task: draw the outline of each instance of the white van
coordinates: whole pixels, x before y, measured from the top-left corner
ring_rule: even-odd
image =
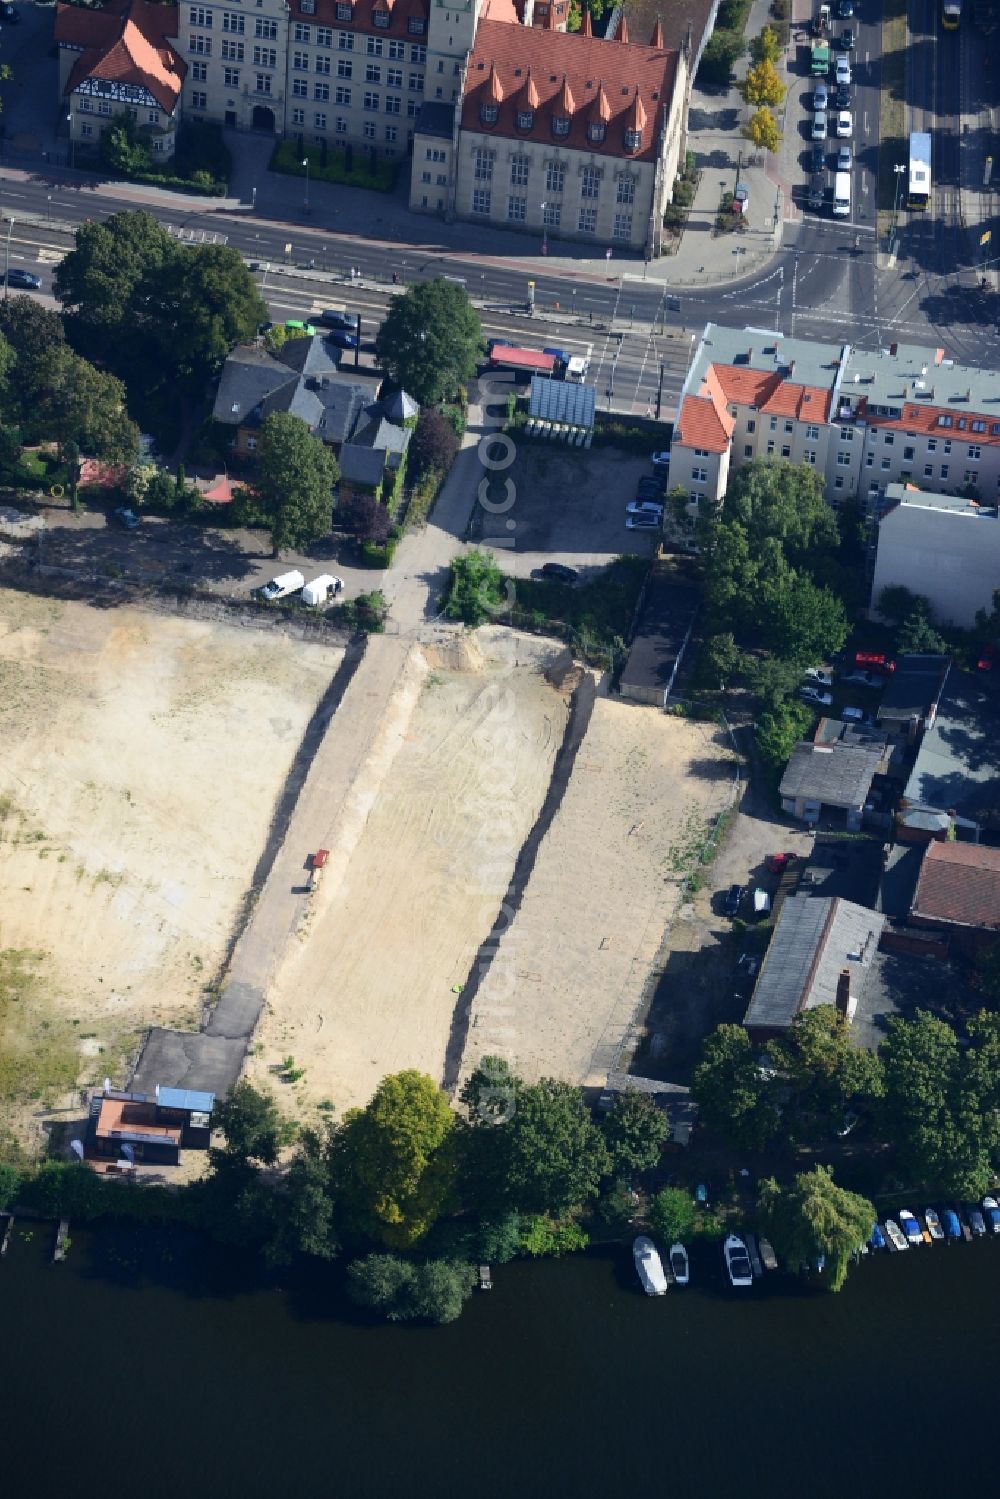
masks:
[[[325,603],[332,594],[335,598],[344,588],[343,580],[335,575],[324,574],[315,578],[305,585],[302,591],[302,604],[311,607],[316,607]]]
[[[304,575],[299,570],[292,570],[271,580],[259,590],[261,600],[270,601],[284,598],[302,589],[305,583]]]
[[[850,218],[851,208],[851,176],[849,172],[839,172],[835,173],[833,195],[833,216]]]
[[[754,918],[758,920],[763,918],[770,914],[771,902],[769,893],[765,890],[758,887],[753,891],[753,910]]]

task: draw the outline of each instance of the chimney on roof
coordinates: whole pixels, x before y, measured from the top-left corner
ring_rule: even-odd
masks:
[[[898,349],[898,345],[896,342],[892,342],[889,347],[889,351],[890,355],[894,357],[897,353]]]
[[[835,1005],[838,1013],[843,1016],[846,1023],[850,1024],[853,1019],[857,1003],[856,998],[851,995],[851,974],[849,968],[843,968],[838,976]]]
[[[622,43],[629,43],[630,40],[627,19],[623,12],[617,38]]]
[[[661,21],[659,15],[657,17],[650,41],[650,46],[659,49],[664,49],[664,35]]]
[[[589,7],[584,12],[581,27],[581,33],[583,36],[592,37],[593,34],[592,27],[591,13]]]
[[[935,364],[941,364],[945,356],[945,351],[941,348],[935,349],[935,356],[934,360]]]

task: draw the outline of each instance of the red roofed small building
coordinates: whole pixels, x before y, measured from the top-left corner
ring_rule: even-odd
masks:
[[[166,159],[173,155],[186,65],[173,43],[178,31],[177,7],[148,3],[144,0],[112,0],[101,10],[58,4],[53,33],[59,52],[59,91],[68,113],[71,140],[94,145],[115,115],[128,113],[141,135],[149,137],[151,152]]]
[[[948,933],[953,947],[971,957],[1000,939],[1000,849],[977,844],[933,841],[926,848],[909,916],[909,924]]]
[[[664,209],[670,199],[686,134],[687,53],[630,42],[624,26],[615,40],[596,38],[587,29],[573,34],[537,24],[517,26],[502,18],[487,0],[464,71],[461,103],[454,115],[425,102],[415,136],[410,205],[413,209],[544,235],[593,242],[596,255],[616,246],[658,255]]]

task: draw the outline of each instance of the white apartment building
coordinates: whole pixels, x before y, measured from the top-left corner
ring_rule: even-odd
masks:
[[[751,328],[739,330],[709,323],[705,329],[680,395],[671,456],[670,486],[687,489],[692,504],[723,499],[729,466],[767,457],[815,466],[824,476],[827,497],[834,506],[851,497],[874,513],[889,484],[912,484],[949,495],[963,488],[991,507],[1000,493],[1000,375],[947,360],[942,350],[895,344],[876,351],[859,350],[848,344],[822,344]]]
[[[977,610],[992,611],[994,590],[1000,589],[1000,514],[996,504],[989,506],[959,496],[933,493],[909,485],[895,484],[888,486],[879,523],[876,561],[872,594],[872,608],[876,613],[883,588],[901,586],[928,599],[938,620],[965,628],[973,627]]]

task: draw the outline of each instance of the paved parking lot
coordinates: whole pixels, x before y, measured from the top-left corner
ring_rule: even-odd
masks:
[[[647,459],[612,449],[570,450],[563,445],[520,440],[512,467],[493,476],[487,503],[506,506],[492,515],[478,506],[473,518],[471,538],[502,552],[505,570],[522,578],[546,561],[559,561],[581,570],[602,568],[623,552],[652,555],[659,532],[627,530],[625,523],[625,506],[635,495],[638,477],[653,472]],[[514,486],[504,491],[505,478]]]

